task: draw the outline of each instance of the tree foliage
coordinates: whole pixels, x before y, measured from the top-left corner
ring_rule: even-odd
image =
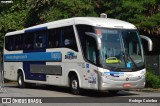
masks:
[[[0,3],[0,47],[2,47],[2,43],[4,34],[9,31],[22,29],[26,27],[28,27],[39,24],[56,20],[73,17],[90,16],[94,16],[98,17],[100,13],[105,13],[111,18],[122,19],[120,20],[128,21],[136,25],[142,34],[143,33],[150,35],[160,35],[160,0],[107,0],[13,0],[13,3],[9,4],[4,4]]]
[[[26,20],[27,11],[26,6],[27,5],[25,0],[17,0],[17,1],[12,4],[13,3],[9,4],[2,4],[1,2],[0,7],[0,47],[2,50],[3,44],[4,35],[8,32],[22,29],[24,28],[24,23],[25,21],[23,20]]]

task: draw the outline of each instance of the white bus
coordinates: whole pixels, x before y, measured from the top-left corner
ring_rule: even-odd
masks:
[[[72,94],[79,94],[80,88],[86,89],[90,89],[104,91],[109,91],[115,93],[121,90],[126,89],[143,88],[145,85],[145,77],[146,71],[142,45],[139,33],[138,32],[135,26],[127,22],[115,19],[95,17],[74,17],[76,18],[71,18],[52,22],[34,26],[29,28],[17,31],[7,33],[5,36],[4,51],[4,78],[10,80],[18,82],[18,86],[22,88],[31,83],[51,85],[64,86],[70,87]],[[152,49],[151,44],[152,43],[148,37],[141,36],[149,42],[149,49]]]

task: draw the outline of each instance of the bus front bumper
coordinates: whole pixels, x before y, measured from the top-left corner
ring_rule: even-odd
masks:
[[[120,81],[116,80],[117,81],[109,79],[102,77],[100,77],[100,80],[98,81],[100,81],[98,85],[99,90],[103,91],[110,90],[118,90],[133,89],[144,88],[145,84],[145,77],[140,79],[134,80],[135,81],[131,80],[125,80],[121,81],[120,79]]]

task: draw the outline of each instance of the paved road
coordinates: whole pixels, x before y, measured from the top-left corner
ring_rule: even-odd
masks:
[[[0,91],[0,97],[104,97],[102,98],[107,97],[112,97],[110,96],[119,97],[160,97],[160,91],[158,92],[143,92],[127,91],[121,91],[116,95],[110,95],[106,92],[100,93],[96,91],[84,90],[82,95],[72,95],[69,90],[69,89],[64,87],[50,86],[41,85],[33,86],[26,88],[18,88],[16,84],[17,83],[8,83],[10,84],[5,84],[4,90]],[[6,91],[7,92],[2,92],[2,91]]]
[[[94,91],[87,91],[86,89],[82,95],[74,95],[70,94],[69,89],[67,88],[51,86],[34,86],[27,88],[22,89],[18,88],[15,84],[12,84],[8,85],[8,83],[5,87],[6,92],[2,92],[1,90],[0,95],[0,97],[74,97],[73,101],[76,97],[81,97],[87,99],[88,99],[88,97],[93,99],[93,101],[96,100],[100,99],[107,100],[111,100],[118,97],[123,97],[127,98],[134,97],[160,97],[160,92],[152,93],[154,92],[144,92],[126,91],[121,91],[116,95],[110,95],[107,93],[101,93]],[[149,104],[143,103],[123,103],[112,103],[114,104],[106,103],[87,103],[87,105],[85,104],[87,106],[91,105],[94,106],[98,105],[99,106],[105,106],[109,105],[114,106],[128,106],[128,104],[132,106],[136,106],[140,105],[145,106],[150,106],[152,105],[156,106],[160,106],[160,104],[158,103],[151,104],[150,102]],[[63,105],[67,106],[71,106],[75,104],[76,104],[76,106],[84,105],[84,103],[77,104],[77,103],[66,103]],[[0,104],[0,106],[14,106],[14,104]],[[64,104],[58,103],[55,105],[61,106]],[[36,106],[41,106],[42,104],[41,105],[33,104],[31,105]],[[45,106],[53,106],[53,104],[48,104]],[[20,106],[16,104],[15,106]],[[26,106],[27,106],[27,104],[23,105]],[[4,89],[2,90],[4,91]],[[159,99],[160,101],[160,98]]]

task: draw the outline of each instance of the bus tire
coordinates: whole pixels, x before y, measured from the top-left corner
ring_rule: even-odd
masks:
[[[108,92],[110,93],[108,94],[115,95],[120,91],[118,90],[109,90]]]
[[[26,87],[26,83],[25,85],[23,74],[21,72],[19,74],[18,72],[18,77],[17,80],[19,89],[20,88],[25,88]]]
[[[71,76],[70,81],[70,89],[72,94],[76,95],[80,94],[79,82],[77,77]]]

